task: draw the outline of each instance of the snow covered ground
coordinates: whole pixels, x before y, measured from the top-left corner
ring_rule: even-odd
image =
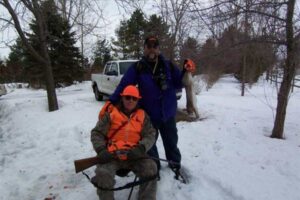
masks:
[[[182,153],[182,162],[192,176],[191,183],[187,185],[181,183],[173,179],[173,174],[164,162],[161,174],[161,179],[158,183],[157,200],[179,200],[183,199],[200,200],[255,200],[300,200],[300,126],[299,122],[300,110],[300,89],[295,89],[290,98],[285,125],[285,140],[272,139],[268,137],[271,133],[274,119],[276,103],[276,88],[262,81],[252,87],[247,89],[245,97],[240,96],[239,84],[231,77],[227,76],[222,79],[208,91],[202,90],[198,96],[198,107],[202,117],[207,119],[197,122],[178,122],[179,140],[179,147]],[[57,90],[60,109],[55,112],[48,112],[46,94],[44,90],[20,89],[14,89],[10,88],[7,95],[0,97],[0,200],[39,200],[49,198],[60,200],[94,200],[98,199],[94,188],[82,174],[75,174],[73,161],[79,159],[95,155],[90,142],[90,131],[96,123],[98,112],[104,103],[95,101],[89,82]],[[125,190],[114,193],[117,200],[127,199],[130,190]],[[129,178],[117,178],[118,186],[133,181],[135,175],[131,174]],[[164,151],[160,138],[158,144],[160,155],[164,159]],[[179,102],[179,107],[183,108],[185,104],[184,95]],[[86,172],[93,176],[93,167]],[[135,189],[132,200],[136,198],[137,189]]]

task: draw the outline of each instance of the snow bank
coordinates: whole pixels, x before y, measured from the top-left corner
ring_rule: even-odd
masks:
[[[197,97],[198,107],[201,115],[205,120],[191,123],[183,122],[178,123],[179,141],[179,147],[182,153],[182,162],[192,176],[191,184],[185,185],[173,179],[173,173],[168,169],[166,164],[162,163],[161,179],[158,183],[157,199],[161,200],[176,199],[197,199],[215,200],[220,199],[264,200],[268,199],[277,200],[287,199],[296,200],[300,199],[300,137],[299,132],[300,128],[298,116],[300,115],[300,90],[296,89],[290,98],[285,126],[285,140],[272,139],[268,137],[271,133],[274,119],[276,103],[276,89],[262,81],[247,89],[244,97],[240,96],[240,86],[232,77],[224,77],[208,91],[202,90]],[[34,90],[23,88],[14,88],[12,92],[0,98],[0,200],[7,200],[39,200],[48,197],[65,200],[73,200],[98,199],[95,189],[81,174],[74,174],[73,160],[95,155],[90,142],[90,131],[96,123],[98,112],[104,103],[95,101],[90,81],[65,88],[58,89],[57,92],[60,109],[54,112],[48,112],[46,94],[45,90]],[[115,193],[116,199],[126,199],[130,191],[125,190]],[[118,186],[133,180],[135,175],[131,174],[128,178],[117,178]],[[160,156],[164,159],[164,151],[159,138],[158,145]],[[183,108],[185,104],[185,94],[179,102],[179,107]],[[86,172],[93,176],[93,167]],[[137,188],[133,194],[136,196]]]

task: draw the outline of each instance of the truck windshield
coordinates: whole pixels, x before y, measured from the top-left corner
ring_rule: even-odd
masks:
[[[120,74],[124,74],[133,63],[136,63],[133,61],[129,62],[121,62],[119,63],[120,69]]]

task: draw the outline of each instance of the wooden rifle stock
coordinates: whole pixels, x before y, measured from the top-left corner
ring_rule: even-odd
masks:
[[[74,161],[75,168],[75,172],[77,173],[82,171],[95,165],[100,163],[100,161],[99,157],[95,156],[96,157],[91,157],[83,159],[77,160]]]

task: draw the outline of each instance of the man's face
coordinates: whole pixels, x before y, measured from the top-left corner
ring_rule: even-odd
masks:
[[[151,62],[155,62],[159,54],[159,46],[152,42],[145,44],[144,47],[144,55],[147,59],[147,60]]]
[[[138,98],[131,96],[122,96],[122,100],[124,107],[127,111],[132,112],[136,107],[138,102]]]

